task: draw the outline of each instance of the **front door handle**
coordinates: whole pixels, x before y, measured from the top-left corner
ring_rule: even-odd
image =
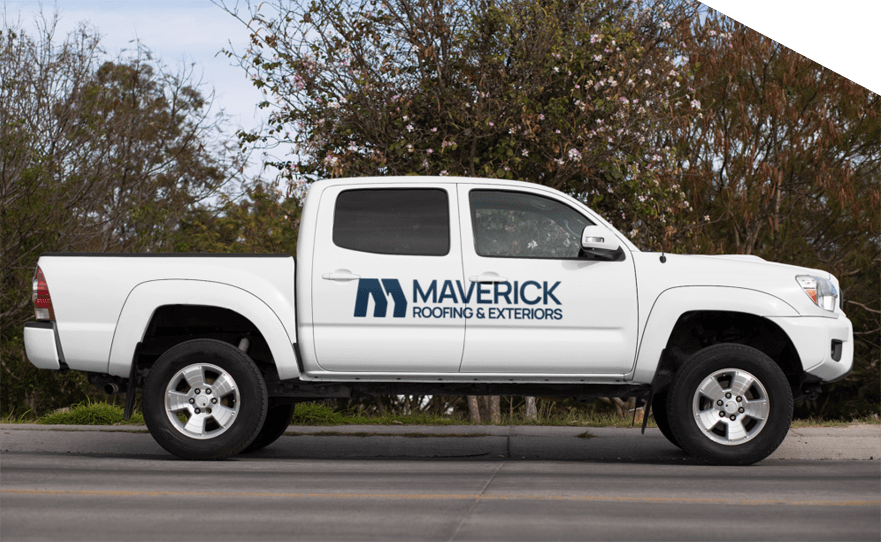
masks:
[[[360,276],[352,273],[346,269],[339,269],[331,273],[326,273],[322,275],[322,279],[328,280],[344,282],[349,281],[360,279]]]
[[[469,281],[472,282],[487,284],[498,283],[504,283],[508,282],[508,279],[500,276],[497,274],[492,272],[488,272],[477,276],[473,276],[469,277]]]

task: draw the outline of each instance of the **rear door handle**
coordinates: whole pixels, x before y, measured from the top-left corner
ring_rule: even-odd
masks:
[[[489,272],[477,276],[473,276],[469,277],[469,281],[472,282],[487,284],[496,283],[504,283],[509,282],[507,278],[502,277],[495,273]]]
[[[335,271],[331,273],[326,273],[322,275],[322,279],[328,280],[344,282],[349,281],[360,279],[360,276],[352,273],[348,270],[344,269],[340,269]]]

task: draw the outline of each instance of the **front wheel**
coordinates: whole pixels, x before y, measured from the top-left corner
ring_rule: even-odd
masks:
[[[241,452],[255,439],[264,423],[267,411],[267,391],[261,373],[250,357],[234,346],[217,340],[207,339],[196,339],[176,345],[164,353],[151,368],[143,390],[143,406],[145,422],[153,437],[164,449],[183,459],[202,460],[219,460]]]
[[[668,393],[666,410],[673,435],[680,447],[691,455],[707,463],[725,465],[748,465],[764,459],[776,450],[785,438],[791,423],[793,408],[792,394],[786,378],[779,366],[760,350],[737,344],[719,344],[704,349],[691,356],[679,370]]]

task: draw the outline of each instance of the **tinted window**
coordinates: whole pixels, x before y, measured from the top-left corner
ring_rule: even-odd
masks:
[[[333,241],[339,247],[366,252],[399,255],[447,255],[450,245],[448,196],[446,191],[438,189],[359,189],[345,191],[339,194],[336,202],[333,232]]]
[[[478,255],[493,257],[539,258],[578,258],[581,248],[580,239],[583,228],[591,223],[587,218],[566,205],[548,198],[520,192],[484,190],[473,190],[469,194],[474,235],[475,249]]]

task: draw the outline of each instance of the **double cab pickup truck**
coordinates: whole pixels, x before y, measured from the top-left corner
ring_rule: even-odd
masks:
[[[312,184],[305,198],[295,259],[289,255],[201,254],[42,254],[32,282],[36,321],[25,324],[26,355],[39,369],[84,371],[109,393],[127,392],[126,416],[139,390],[146,424],[156,441],[169,452],[184,459],[220,459],[268,446],[285,432],[297,401],[393,394],[498,395],[565,397],[588,402],[600,397],[635,397],[651,411],[664,437],[689,454],[711,464],[751,464],[771,455],[788,433],[795,400],[816,395],[821,384],[843,378],[852,370],[853,327],[843,312],[838,280],[826,271],[773,263],[747,255],[702,256],[643,252],[604,219],[576,199],[541,185],[513,181],[441,177],[385,177],[323,180]]]

